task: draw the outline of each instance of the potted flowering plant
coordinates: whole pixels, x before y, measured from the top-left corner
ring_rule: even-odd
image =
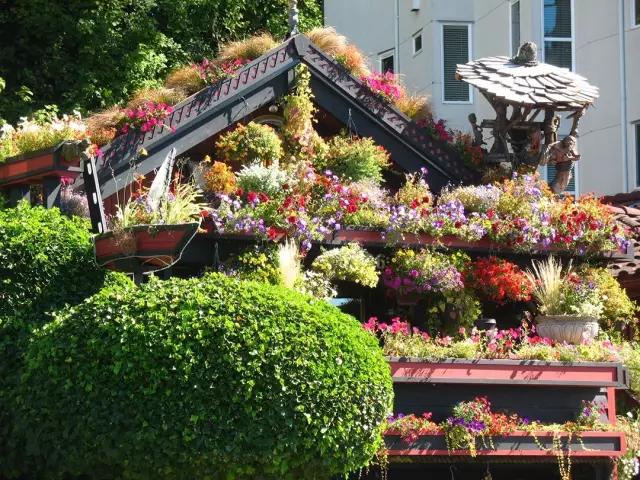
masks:
[[[538,333],[555,341],[576,344],[595,339],[599,330],[599,318],[602,314],[604,307],[595,283],[587,281],[569,269],[564,273],[561,263],[551,256],[547,260],[540,262],[533,261],[533,270],[527,273],[534,285],[533,295],[538,305],[539,314],[536,318]]]

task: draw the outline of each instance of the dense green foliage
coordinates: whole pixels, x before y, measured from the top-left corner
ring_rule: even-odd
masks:
[[[78,107],[91,110],[122,101],[138,88],[151,85],[179,63],[214,56],[220,44],[265,29],[281,39],[287,31],[287,0],[265,1],[257,0],[114,0],[108,1],[88,0],[9,0],[2,3],[0,11],[0,76],[6,80],[6,92],[0,99],[0,111],[7,120],[14,122],[21,115],[25,115],[48,104],[58,104],[64,112]],[[309,28],[322,23],[320,4],[317,0],[303,0],[299,2],[301,27]]]
[[[59,478],[65,471],[71,474],[89,473],[92,478],[168,479],[221,478],[227,479],[260,478],[322,479],[346,473],[367,464],[380,446],[382,424],[391,407],[392,389],[389,370],[375,338],[363,330],[357,321],[324,302],[316,301],[281,287],[235,280],[216,273],[198,279],[155,281],[138,288],[106,288],[87,301],[64,312],[35,335],[26,356],[27,367],[20,390],[20,432],[27,437],[29,468],[40,478]]]
[[[32,208],[23,202],[16,208],[0,208],[0,452],[9,451],[3,443],[14,439],[10,432],[11,427],[9,399],[21,372],[23,351],[33,329],[51,320],[50,312],[67,304],[75,304],[99,290],[107,277],[113,279],[122,276],[108,275],[94,263],[88,223],[85,219],[64,217],[57,209],[47,210],[41,207]],[[7,464],[0,457],[0,475]]]

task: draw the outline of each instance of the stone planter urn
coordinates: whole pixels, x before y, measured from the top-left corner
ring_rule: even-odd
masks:
[[[537,316],[536,319],[537,332],[539,336],[548,338],[556,342],[565,342],[571,344],[579,344],[586,340],[593,340],[597,337],[599,330],[599,324],[597,318],[572,315],[554,315],[552,316]]]

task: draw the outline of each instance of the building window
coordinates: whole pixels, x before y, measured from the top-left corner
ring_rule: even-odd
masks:
[[[640,26],[640,0],[632,0],[633,4],[633,8],[634,10],[632,18],[633,18],[634,26]]]
[[[420,31],[419,33],[413,35],[413,54],[415,55],[421,52],[422,50],[422,34]]]
[[[517,55],[519,49],[520,43],[520,1],[516,1],[511,4],[511,52],[512,56]]]
[[[462,81],[456,80],[455,73],[457,65],[470,62],[471,51],[470,44],[471,46],[470,24],[443,24],[442,29],[443,87],[443,102],[462,102],[466,103],[471,102],[471,93],[470,86]]]
[[[572,0],[544,0],[544,62],[572,70],[573,68],[573,39]]]
[[[385,54],[381,54],[380,59],[380,71],[383,73],[389,72],[393,73],[395,72],[394,59],[394,53],[387,53]]]
[[[635,136],[636,158],[636,186],[640,187],[640,123],[636,123],[634,127],[635,127]]]

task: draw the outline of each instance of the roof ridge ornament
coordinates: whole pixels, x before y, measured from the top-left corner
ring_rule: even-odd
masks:
[[[519,47],[518,54],[514,57],[511,58],[511,62],[518,65],[529,66],[534,66],[538,65],[537,54],[537,45],[533,42],[526,42]]]

